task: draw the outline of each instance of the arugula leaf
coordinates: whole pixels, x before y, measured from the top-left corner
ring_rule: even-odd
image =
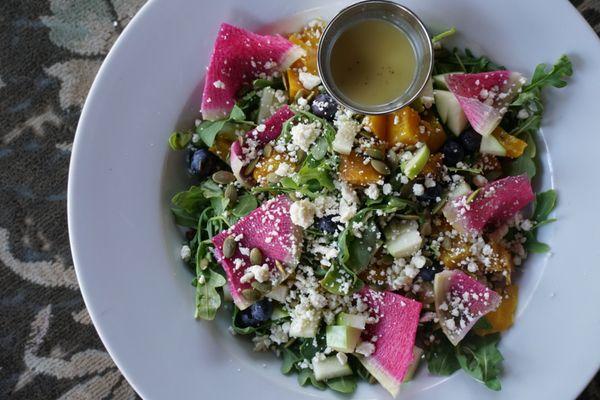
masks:
[[[543,192],[537,194],[534,204],[534,210],[531,219],[536,223],[531,230],[525,233],[527,240],[525,245],[529,252],[534,253],[545,253],[550,251],[550,246],[537,240],[537,232],[540,227],[549,223],[556,221],[556,219],[548,218],[550,214],[556,206],[557,194],[555,190],[551,189],[550,190]]]
[[[467,73],[474,73],[492,71],[501,69],[505,68],[495,63],[485,56],[477,57],[474,55],[470,49],[465,49],[463,54],[459,49],[455,48],[451,51],[445,48],[437,50],[435,55],[436,61],[434,65],[434,74],[438,74],[461,71]]]
[[[314,338],[307,338],[301,340],[301,344],[299,348],[300,355],[303,359],[310,360],[319,352],[323,352],[326,347],[326,337],[324,332],[322,331]]]
[[[285,347],[282,350],[282,359],[281,372],[286,375],[290,373],[294,370],[296,363],[303,359],[297,354],[289,348]]]
[[[519,157],[508,164],[507,173],[508,175],[515,176],[525,174],[527,174],[530,179],[533,179],[537,172],[536,164],[534,159],[526,154],[524,154]]]
[[[456,352],[454,346],[449,342],[445,336],[440,339],[440,342],[431,347],[425,354],[428,365],[428,369],[431,374],[435,375],[448,376],[460,369],[460,365],[456,357]]]
[[[380,233],[378,226],[372,218],[368,220],[360,223],[364,224],[364,228],[361,233],[361,237],[357,237],[352,234],[351,227],[359,221],[353,220],[349,225],[351,229],[345,229],[340,236],[338,243],[340,250],[340,263],[355,273],[360,273],[370,264],[371,260],[378,248],[377,244]]]
[[[173,132],[170,136],[168,141],[171,149],[176,150],[184,150],[192,138],[192,132]]]
[[[555,207],[557,199],[557,194],[555,190],[551,189],[550,190],[537,194],[532,219],[539,223],[547,220],[549,215]]]
[[[239,218],[245,216],[258,207],[258,202],[255,196],[249,193],[246,193],[238,198],[236,205],[232,208],[232,214]]]
[[[225,285],[226,281],[223,276],[209,269],[203,271],[198,268],[198,278],[203,277],[203,284],[199,278],[196,285],[196,309],[195,318],[199,318],[207,320],[213,320],[221,304],[221,297],[216,289]]]
[[[508,114],[506,119],[514,124],[517,120],[515,128],[509,129],[511,134],[518,135],[525,132],[534,133],[539,130],[544,110],[544,105],[541,97],[543,88],[548,87],[562,88],[568,84],[564,79],[572,75],[573,71],[570,59],[566,55],[562,55],[557,61],[549,70],[547,64],[540,64],[536,67],[530,82],[522,87],[519,95],[510,105],[511,110]],[[522,109],[526,111],[526,118],[521,119],[517,117],[518,111]]]
[[[356,274],[337,262],[334,261],[324,277],[320,282],[321,286],[333,294],[344,295],[357,292],[363,287],[364,283],[358,278]]]
[[[181,209],[185,211],[188,215],[192,216],[198,213],[207,203],[206,198],[201,187],[197,186],[191,186],[188,190],[180,192],[174,195],[171,201],[172,205],[177,209]]]
[[[502,370],[502,365],[503,357],[497,347],[500,337],[499,333],[483,336],[472,335],[467,341],[460,344],[456,349],[456,357],[462,369],[477,380],[482,382],[489,388],[496,391],[501,389],[500,377]]]
[[[298,382],[300,386],[305,386],[308,384],[310,384],[318,389],[323,390],[327,387],[324,383],[317,380],[312,370],[307,368],[301,370],[298,375]]]
[[[442,40],[455,34],[457,31],[455,27],[453,27],[436,35],[432,37],[431,41],[435,44],[436,43],[441,41]]]
[[[548,70],[547,64],[542,63],[537,66],[535,70],[530,83],[523,88],[522,92],[526,93],[535,90],[539,90],[544,87],[551,86],[558,88],[566,87],[567,83],[564,79],[567,77],[572,76],[573,73],[572,64],[568,56],[562,55],[552,67]]]
[[[348,375],[350,376],[345,376],[326,380],[326,385],[331,389],[338,392],[346,394],[353,393],[356,389],[357,386],[356,377],[352,375]]]
[[[223,131],[228,124],[235,124],[247,127],[251,127],[255,125],[254,122],[245,120],[246,117],[244,112],[241,107],[235,104],[227,118],[215,121],[204,121],[197,127],[196,131],[204,143],[209,147],[213,145],[217,135]]]

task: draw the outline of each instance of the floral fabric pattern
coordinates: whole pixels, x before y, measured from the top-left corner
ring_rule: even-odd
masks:
[[[146,0],[2,0],[0,19],[0,191],[0,399],[78,399],[133,399],[138,397],[116,367],[97,336],[81,297],[69,250],[66,213],[67,176],[73,139],[81,109],[93,80],[104,58],[119,35]],[[590,24],[600,33],[600,0],[571,0]],[[579,398],[600,400],[600,374]]]

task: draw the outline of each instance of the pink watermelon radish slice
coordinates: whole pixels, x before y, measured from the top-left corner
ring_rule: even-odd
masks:
[[[448,88],[455,96],[474,130],[485,136],[489,135],[498,126],[510,103],[520,91],[525,80],[520,73],[506,70],[469,74],[449,74],[445,78]]]
[[[279,35],[259,35],[231,25],[222,23],[213,50],[205,79],[201,110],[204,120],[215,120],[225,118],[234,106],[237,93],[244,84],[252,82],[256,78],[270,76],[279,71],[285,70],[296,60],[304,54],[303,50]]]
[[[234,174],[240,183],[245,184],[247,180],[242,171],[246,165],[261,155],[262,150],[267,143],[278,138],[281,132],[284,123],[295,115],[288,105],[285,105],[280,108],[262,124],[246,134],[246,136],[241,143],[237,141],[233,142],[230,151],[230,165]]]
[[[444,215],[453,228],[463,234],[480,234],[486,226],[501,224],[509,219],[535,199],[529,179],[525,174],[517,176],[510,176],[490,183],[481,188],[478,192],[464,195],[454,198],[447,203],[443,210]]]
[[[249,256],[251,249],[258,248],[262,252],[264,263],[268,266],[269,274],[268,278],[271,282],[278,283],[285,279],[297,264],[300,250],[302,231],[292,223],[289,210],[292,203],[288,198],[282,195],[267,202],[238,221],[235,225],[213,237],[214,254],[225,270],[232,298],[239,309],[244,309],[250,306],[254,301],[243,296],[244,290],[252,288],[252,282],[258,279],[249,275],[247,270],[251,265]],[[226,258],[223,253],[223,244],[227,237],[233,237],[237,243],[237,249],[232,257]]]
[[[446,270],[435,275],[434,288],[435,306],[440,325],[442,329],[452,344],[456,346],[464,337],[478,320],[487,313],[496,309],[501,301],[501,296],[465,273],[459,270]]]
[[[369,305],[373,317],[378,319],[376,323],[367,325],[363,334],[363,340],[367,341],[376,336],[374,353],[367,357],[359,357],[362,364],[379,382],[379,383],[395,397],[410,368],[414,365],[414,352],[415,340],[422,304],[419,302],[388,291],[380,293],[370,289],[366,289],[361,292],[362,299]]]

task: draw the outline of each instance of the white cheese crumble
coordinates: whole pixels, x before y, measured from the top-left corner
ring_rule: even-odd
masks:
[[[314,122],[309,124],[298,124],[292,127],[290,132],[292,136],[292,143],[300,148],[306,152],[308,152],[310,145],[314,142],[318,135],[320,130],[319,129]]]
[[[375,345],[372,343],[367,341],[363,341],[356,347],[355,352],[362,355],[366,357],[368,357],[374,353],[375,349]]]
[[[370,184],[364,191],[365,195],[370,198],[370,199],[375,200],[379,198],[380,192],[378,186],[374,184]]]
[[[292,221],[295,225],[300,226],[306,229],[312,225],[314,221],[315,211],[315,207],[308,199],[304,199],[295,202],[291,205],[290,210],[290,216]]]
[[[269,267],[266,263],[262,265],[254,265],[248,268],[248,271],[251,272],[256,280],[257,281],[261,283],[266,281],[270,279],[270,274]]]
[[[335,151],[341,154],[350,154],[352,149],[355,137],[360,130],[360,124],[345,113],[337,113],[337,119],[333,122],[337,129],[337,131],[332,146]]]
[[[417,184],[413,185],[413,192],[415,196],[422,196],[424,193],[424,186],[421,184]]]
[[[220,89],[224,89],[225,87],[225,83],[220,80],[216,80],[218,81],[214,81],[213,84],[214,87]]]
[[[305,89],[310,90],[311,90],[317,86],[321,83],[321,81],[320,77],[303,71],[302,70],[299,74],[299,79]]]
[[[189,246],[187,245],[183,245],[181,248],[180,252],[180,256],[183,261],[189,261],[191,257],[191,250]]]

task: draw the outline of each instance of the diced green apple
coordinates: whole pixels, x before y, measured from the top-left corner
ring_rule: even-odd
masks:
[[[317,380],[321,381],[338,377],[350,375],[353,373],[348,363],[341,363],[336,356],[330,356],[323,360],[313,359],[312,363],[313,367],[313,371]]]
[[[480,147],[480,152],[483,154],[488,154],[498,156],[506,156],[507,153],[505,147],[492,135],[488,135],[486,136],[482,136]]]
[[[417,177],[426,164],[429,158],[430,154],[429,148],[425,145],[417,150],[411,159],[402,164],[402,170],[405,175],[411,180]]]
[[[388,226],[384,232],[387,240],[386,245],[388,251],[394,258],[400,258],[410,256],[420,249],[423,241],[418,228],[418,223],[415,221],[409,221],[393,220]]]
[[[336,324],[339,325],[347,326],[363,330],[365,328],[367,317],[362,315],[352,314],[342,312],[337,315],[336,320]]]
[[[362,330],[354,327],[339,325],[334,325],[326,327],[326,340],[327,346],[337,351],[347,353],[352,353],[356,347],[357,343],[359,342]]]
[[[457,136],[467,127],[468,123],[466,116],[454,94],[448,91],[440,90],[434,90],[434,95],[436,107],[439,115],[443,123],[447,125],[450,130]]]

